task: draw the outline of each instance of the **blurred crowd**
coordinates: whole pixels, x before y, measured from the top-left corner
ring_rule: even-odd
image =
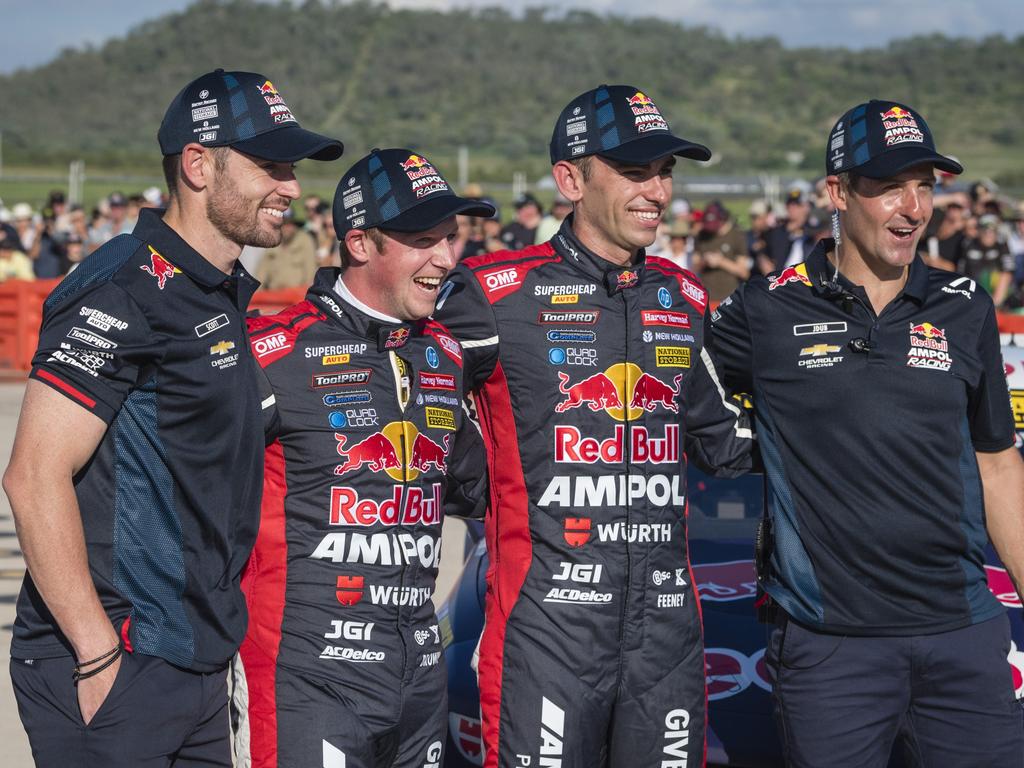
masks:
[[[665,211],[656,242],[647,252],[665,257],[700,276],[713,301],[721,301],[753,274],[765,274],[803,261],[819,239],[831,236],[830,207],[823,179],[814,184],[802,183],[788,190],[780,205],[757,199],[745,210],[714,199],[701,208],[678,196]],[[990,183],[965,184],[940,171],[936,177],[934,214],[918,247],[927,264],[964,275],[988,291],[1002,311],[1024,311],[1024,203],[1005,197]],[[53,191],[40,211],[21,201],[8,209],[0,203],[0,280],[60,277],[70,271],[91,252],[115,235],[133,230],[140,208],[163,206],[162,191],[154,187],[137,194],[112,193],[91,211],[68,205],[62,192]],[[317,267],[340,265],[339,245],[333,225],[330,201],[311,194],[287,211],[281,245],[270,250],[248,249],[241,258],[267,290],[308,286]],[[504,249],[518,249],[550,239],[572,209],[571,202],[557,195],[547,208],[530,192],[517,197],[505,218],[493,199],[476,183],[461,191],[464,196],[487,199],[498,211],[490,220],[460,217],[455,252],[458,258]]]

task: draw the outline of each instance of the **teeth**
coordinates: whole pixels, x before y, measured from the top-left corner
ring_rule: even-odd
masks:
[[[270,208],[264,208],[259,209],[262,211],[276,218],[283,219],[284,211]]]
[[[658,212],[638,211],[634,211],[634,214],[643,219],[650,221],[654,221],[660,218],[660,214]]]
[[[441,282],[441,278],[431,277],[418,277],[413,280],[418,283],[426,286],[431,288],[435,288],[439,286]]]

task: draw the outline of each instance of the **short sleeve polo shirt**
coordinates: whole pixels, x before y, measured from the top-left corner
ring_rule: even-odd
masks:
[[[117,627],[129,618],[128,638],[135,651],[158,656],[184,668],[206,671],[222,667],[236,650],[246,631],[246,611],[238,581],[258,530],[263,444],[260,402],[245,323],[246,307],[258,284],[240,265],[228,276],[209,263],[162,221],[160,212],[144,211],[132,235],[121,235],[102,246],[57,286],[45,303],[42,327],[31,376],[107,422],[107,431],[91,462],[74,478],[92,575],[103,605]],[[19,598],[12,653],[17,659],[67,654],[68,647],[28,575]],[[73,435],[54,434],[53,440],[75,439]]]

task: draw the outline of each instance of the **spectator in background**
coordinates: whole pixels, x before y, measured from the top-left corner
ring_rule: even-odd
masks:
[[[1007,244],[1015,263],[1014,280],[1014,287],[1012,301],[1012,308],[1019,309],[1024,305],[1024,202],[1020,202],[1016,207],[1010,222],[1012,226],[1008,238]]]
[[[34,274],[38,278],[43,279],[59,277],[67,272],[67,264],[65,254],[65,243],[70,233],[66,232],[62,233],[56,231],[56,220],[52,209],[48,208],[43,211],[42,219],[39,225],[39,234],[29,256],[33,263]]]
[[[500,237],[505,247],[510,250],[519,250],[537,242],[536,237],[537,230],[542,220],[542,208],[540,203],[532,194],[527,192],[519,196],[514,203],[515,211],[515,220],[502,229]]]
[[[1000,309],[1011,292],[1015,263],[1006,243],[999,240],[1000,219],[992,214],[987,214],[978,219],[978,237],[966,245],[963,257],[958,265],[958,271],[974,280],[991,294],[996,308]]]
[[[750,277],[751,263],[748,255],[746,238],[743,232],[737,228],[731,214],[717,199],[708,204],[704,210],[702,231],[695,239],[693,258],[693,266],[713,302],[719,302],[731,294],[741,282],[745,282]]]
[[[944,210],[936,209],[938,222],[933,234],[929,235],[924,243],[925,252],[921,254],[925,262],[930,266],[951,271],[956,270],[958,265],[964,260],[966,241],[964,232],[965,222],[965,209],[959,203],[953,202],[948,204]]]
[[[98,247],[118,235],[132,232],[135,223],[128,221],[128,199],[120,192],[114,192],[106,200],[101,202],[98,216],[94,215],[93,224],[90,229],[89,238],[90,251]]]
[[[786,220],[768,232],[766,236],[767,254],[772,264],[772,271],[803,262],[810,253],[815,243],[814,228],[810,224],[811,205],[804,192],[799,189],[792,189],[786,198]]]
[[[12,279],[33,280],[35,277],[31,260],[20,248],[20,243],[14,238],[9,236],[0,241],[0,282]]]
[[[167,208],[167,203],[164,194],[158,187],[152,186],[143,191],[142,195],[145,201],[143,208]]]
[[[534,242],[539,243],[547,242],[557,233],[564,219],[572,210],[571,202],[557,191],[548,214],[542,219],[537,229]]]
[[[264,290],[274,290],[296,287],[305,287],[312,283],[313,277],[319,265],[316,256],[316,245],[312,237],[303,229],[304,222],[295,218],[294,210],[290,208],[284,211],[281,244],[268,250],[262,256],[257,267],[256,276]]]
[[[693,271],[693,240],[690,234],[691,228],[688,220],[678,219],[671,222],[667,228],[667,247],[659,252],[658,255],[671,261],[682,268]]]
[[[32,207],[27,203],[21,202],[14,205],[12,209],[13,225],[15,229],[20,246],[19,250],[27,255],[31,252],[39,234],[38,228],[33,225],[33,219],[34,213]]]
[[[59,190],[54,190],[49,193],[46,207],[52,211],[54,220],[54,231],[58,236],[62,237],[71,231],[72,226],[69,212],[64,193]]]
[[[316,209],[320,222],[315,234],[316,250],[316,258],[319,267],[341,267],[340,252],[340,244],[336,235],[330,205],[322,200]],[[310,229],[308,223],[306,229]]]
[[[67,271],[69,275],[82,261],[85,257],[85,245],[84,238],[76,232],[72,232],[68,234],[65,245],[65,261],[68,266]]]
[[[762,274],[767,274],[773,270],[774,266],[768,254],[767,239],[767,234],[776,224],[774,214],[768,202],[764,200],[756,200],[750,206],[749,213],[751,224],[750,230],[746,234],[748,254],[753,261],[755,269]]]
[[[464,193],[463,197],[475,197],[495,208],[495,214],[489,218],[473,219],[473,234],[463,251],[462,258],[466,258],[483,253],[493,252],[504,249],[505,245],[501,239],[501,215],[499,206],[493,198],[481,195],[477,196],[469,195]],[[474,187],[479,191],[479,185],[470,185],[466,188]]]

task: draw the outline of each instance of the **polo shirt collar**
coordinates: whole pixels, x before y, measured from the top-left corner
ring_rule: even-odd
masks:
[[[138,221],[133,231],[133,236],[152,246],[165,258],[200,285],[209,288],[221,286],[229,277],[195,250],[174,230],[163,222],[165,210],[161,209],[142,209],[139,215]],[[258,284],[237,261],[231,277],[243,278],[253,284],[252,291]]]
[[[835,249],[835,242],[833,238],[824,238],[818,242],[806,260],[807,274],[815,291],[824,294],[832,293],[826,288],[834,273],[834,266],[829,261],[827,255]],[[916,253],[910,265],[907,281],[900,295],[908,297],[920,303],[924,303],[928,290],[928,268]],[[840,271],[838,279],[839,285],[846,288],[856,288]]]

